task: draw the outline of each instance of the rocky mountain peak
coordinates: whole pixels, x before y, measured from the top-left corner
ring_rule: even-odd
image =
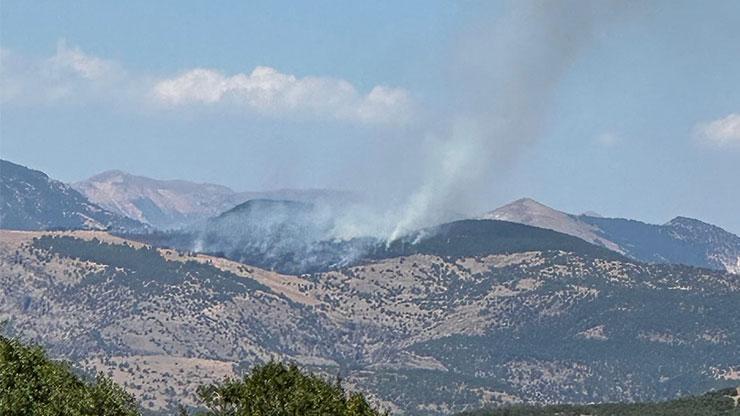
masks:
[[[575,216],[556,210],[530,198],[522,198],[480,216],[484,219],[493,219],[514,222],[553,230],[575,236],[591,243],[600,245],[614,251],[623,252],[619,246],[597,234],[597,228],[580,220]]]

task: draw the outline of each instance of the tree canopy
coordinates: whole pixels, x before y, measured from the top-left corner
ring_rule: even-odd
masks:
[[[48,359],[42,348],[27,346],[16,340],[0,336],[0,416],[50,416],[54,415],[75,416],[136,416],[140,414],[135,400],[119,386],[100,373],[93,381],[86,381],[75,375],[66,364]]]
[[[141,416],[135,399],[102,373],[93,380],[86,380],[75,374],[67,364],[49,359],[41,347],[25,345],[18,340],[0,336],[0,416]],[[339,381],[331,384],[319,376],[303,372],[296,366],[273,362],[254,367],[243,379],[227,380],[221,383],[201,386],[197,391],[204,409],[196,415],[205,416],[378,416],[382,414],[371,406],[362,394],[346,392]]]
[[[371,406],[362,394],[346,392],[339,381],[333,384],[316,375],[303,373],[297,366],[273,362],[254,367],[250,373],[240,380],[230,380],[223,383],[200,387],[198,391],[199,396],[208,411],[200,415],[215,416],[317,416],[322,415],[345,416],[375,416],[383,414]]]

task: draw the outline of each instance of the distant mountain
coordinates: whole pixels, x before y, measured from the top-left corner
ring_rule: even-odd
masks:
[[[293,190],[289,189],[260,192],[236,192],[225,186],[206,183],[197,183],[180,180],[160,180],[131,174],[113,169],[72,185],[92,201],[111,211],[148,224],[160,229],[171,229],[186,226],[220,214],[247,200],[260,198],[269,199],[282,199],[300,201],[313,201],[323,198],[337,198],[345,195],[341,192],[328,190]]]
[[[663,225],[647,224],[639,221],[615,218],[602,218],[579,216],[578,220],[599,228],[599,234],[619,245],[626,255],[642,261],[661,263],[677,263],[728,271],[732,273],[740,274],[740,237],[726,231],[716,226],[691,218],[677,217]]]
[[[740,274],[740,237],[715,226],[690,218],[678,217],[663,225],[649,224],[634,220],[615,218],[606,218],[592,214],[574,215],[561,212],[530,199],[521,199],[485,214],[481,218],[505,220],[554,230],[578,237],[641,261],[660,263],[676,263],[728,271],[732,273]]]
[[[45,173],[0,159],[0,228],[23,230],[74,229],[87,229],[100,230],[109,229],[121,232],[140,231],[146,229],[141,223],[110,212],[91,202],[78,192],[62,182],[49,178]]]
[[[311,203],[285,200],[251,199],[217,216],[180,229],[151,233],[129,237],[152,245],[210,254],[284,273],[306,273],[326,270],[355,261],[370,251],[374,245],[380,245],[380,241],[372,238],[357,238],[349,240],[336,240],[333,233],[336,217],[336,207]]]
[[[92,201],[113,212],[160,228],[171,228],[216,215],[231,208],[240,202],[240,198],[233,190],[221,185],[195,183],[178,180],[159,180],[133,175],[116,170],[101,173],[86,180],[71,185]]]
[[[53,233],[0,231],[0,321],[6,321],[6,331],[29,341],[43,344],[53,356],[70,360],[87,369],[107,373],[137,397],[145,408],[173,413],[176,404],[191,404],[195,386],[240,374],[253,365],[277,358],[298,363],[304,368],[330,376],[340,375],[350,389],[366,392],[394,414],[440,415],[512,403],[576,403],[662,400],[734,385],[740,380],[740,276],[690,266],[641,263],[559,232],[506,222],[483,220],[455,222],[412,235],[351,266],[303,275],[281,274],[221,258],[150,247],[101,232]],[[300,205],[261,202],[244,206],[243,210],[283,209],[292,215],[304,211]]]
[[[491,212],[485,214],[480,218],[508,221],[554,230],[562,233],[572,235],[591,243],[603,246],[611,250],[622,253],[623,251],[619,245],[599,235],[597,227],[584,222],[573,216],[551,208],[529,198],[523,198],[501,207]]]

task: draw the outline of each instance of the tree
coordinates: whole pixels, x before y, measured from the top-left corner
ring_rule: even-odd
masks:
[[[140,416],[135,400],[119,386],[100,373],[94,382],[85,381],[76,376],[66,364],[49,360],[41,348],[27,346],[16,340],[0,336],[0,416],[48,416],[53,415],[76,416]]]
[[[334,385],[315,375],[302,373],[297,366],[273,362],[254,367],[250,373],[241,380],[228,380],[223,383],[203,386],[198,389],[198,395],[208,411],[201,415],[208,416],[327,416],[378,416],[382,414],[371,406],[362,394],[357,393],[347,394],[338,380]]]

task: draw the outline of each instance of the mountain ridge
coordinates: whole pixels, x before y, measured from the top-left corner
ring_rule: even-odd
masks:
[[[662,225],[650,224],[633,219],[611,218],[581,214],[575,215],[559,211],[528,198],[522,198],[485,214],[479,217],[501,219],[551,229],[575,236],[641,261],[667,263],[680,263],[695,266],[725,270],[735,274],[740,273],[740,237],[733,234],[719,227],[693,218],[678,216]]]
[[[616,244],[599,235],[594,227],[582,223],[571,215],[553,209],[530,198],[521,198],[485,214],[478,218],[511,221],[553,230],[578,237],[586,241],[603,246],[611,250],[623,253],[622,249]]]
[[[137,221],[115,214],[91,202],[80,193],[68,185],[53,179],[43,172],[0,159],[0,228],[27,230],[37,230],[62,228],[79,229],[109,229],[121,232],[136,231],[145,231],[146,227]]]
[[[204,182],[195,182],[177,179],[162,180],[128,173],[120,170],[110,170],[95,175],[85,180],[73,183],[72,186],[94,202],[116,213],[151,225],[159,229],[174,229],[194,224],[225,212],[250,199],[284,199],[310,202],[325,199],[333,199],[350,198],[349,193],[326,189],[280,189],[268,191],[235,191],[227,186]]]

